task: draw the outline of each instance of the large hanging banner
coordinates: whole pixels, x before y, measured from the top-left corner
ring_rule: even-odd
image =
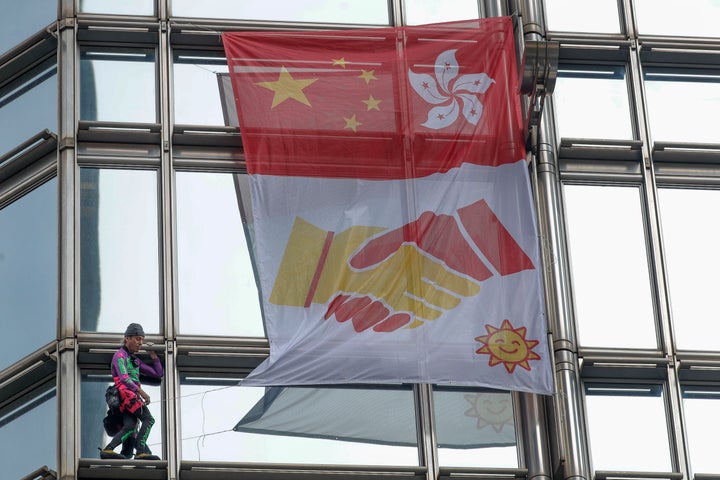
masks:
[[[412,27],[335,31],[281,32],[235,32],[223,34],[251,184],[257,261],[271,355],[243,383],[251,385],[291,385],[363,383],[425,383],[487,386],[502,389],[552,394],[552,378],[543,305],[537,232],[522,135],[512,25],[508,17]]]
[[[412,400],[412,391],[408,386],[398,387],[386,386],[371,388],[366,386],[318,387],[268,387],[263,396],[234,427],[234,431],[254,434],[319,438],[353,442],[414,447],[418,444],[415,404]],[[516,446],[516,439],[511,392],[504,392],[447,390],[437,386],[432,389],[437,448],[467,449]]]

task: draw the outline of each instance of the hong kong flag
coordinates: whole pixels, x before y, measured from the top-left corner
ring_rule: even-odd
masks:
[[[251,184],[257,261],[271,355],[245,381],[246,385],[277,385],[360,383],[427,383],[483,386],[551,394],[552,384],[542,295],[536,226],[521,132],[512,25],[507,17],[411,27],[337,31],[287,32],[236,32],[223,34]]]

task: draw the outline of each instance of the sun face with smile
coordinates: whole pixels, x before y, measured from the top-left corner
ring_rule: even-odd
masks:
[[[477,421],[476,425],[477,429],[481,429],[489,425],[497,432],[501,432],[506,425],[511,429],[514,427],[513,422],[513,413],[511,397],[509,393],[497,393],[481,392],[483,393],[464,394],[465,400],[471,404],[471,407],[465,411],[465,415],[469,417],[476,417]]]
[[[515,369],[518,365],[527,370],[531,370],[528,360],[539,360],[541,357],[531,350],[540,342],[535,340],[527,340],[525,337],[527,330],[525,327],[514,329],[509,320],[505,319],[499,329],[491,325],[485,325],[488,335],[479,336],[474,339],[485,344],[475,352],[479,354],[486,354],[490,355],[489,365],[493,366],[503,363],[508,373],[513,373]]]

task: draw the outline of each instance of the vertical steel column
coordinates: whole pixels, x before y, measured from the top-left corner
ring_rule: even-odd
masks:
[[[553,471],[550,456],[549,438],[547,433],[548,421],[545,409],[545,397],[533,394],[521,393],[517,395],[519,400],[518,410],[523,420],[521,434],[525,453],[526,467],[528,471],[528,479],[552,479]],[[528,5],[518,12],[518,5],[512,2],[511,11],[519,16],[516,28],[516,48],[519,60],[525,47],[525,37],[529,40],[544,40],[544,35],[538,34],[544,31],[535,24],[538,17],[543,18],[533,9],[534,5]],[[530,102],[525,98],[523,104],[525,114],[529,115]],[[544,243],[541,250],[545,251]],[[523,65],[518,65],[519,70]],[[535,195],[539,195],[536,190]]]
[[[518,395],[518,411],[523,419],[521,434],[525,461],[528,472],[528,479],[552,479],[552,470],[550,462],[549,443],[546,431],[547,420],[545,413],[545,406],[543,396],[533,394],[522,393]],[[518,14],[518,19],[523,19],[521,12],[516,12],[517,6],[513,4],[509,9],[505,0],[484,0],[484,8],[487,17],[507,15],[509,11]],[[524,47],[523,38],[519,34],[516,38],[516,49],[519,59]],[[530,21],[536,21],[534,11],[528,7],[524,10],[529,12]],[[526,23],[522,23],[524,33],[525,31]],[[532,38],[533,40],[542,38]],[[543,244],[543,249],[547,248]]]
[[[630,54],[631,106],[635,115],[634,120],[637,130],[637,134],[642,143],[644,202],[643,207],[646,213],[651,263],[657,296],[657,314],[660,325],[660,337],[662,351],[668,360],[667,401],[669,412],[668,418],[671,437],[671,445],[674,449],[674,470],[680,472],[684,478],[688,478],[692,469],[689,462],[689,453],[684,426],[682,404],[682,392],[679,377],[679,363],[677,359],[671,320],[669,290],[661,238],[659,208],[657,197],[657,186],[652,158],[653,152],[653,141],[648,112],[641,55],[643,46],[640,40],[633,0],[621,0],[621,21],[627,37],[631,42]]]
[[[564,219],[562,214],[561,189],[556,149],[556,133],[553,111],[553,100],[550,96],[545,102],[533,158],[537,183],[538,216],[544,267],[544,281],[549,328],[552,334],[555,369],[556,394],[553,400],[551,413],[556,430],[552,432],[554,449],[554,475],[566,479],[590,479],[586,429],[583,411],[576,336],[573,314],[569,301],[569,272]],[[545,40],[545,20],[542,0],[521,0],[521,4],[524,38],[528,40]],[[541,472],[544,467],[540,464],[532,468],[538,468]]]
[[[174,280],[174,251],[173,220],[174,204],[173,200],[174,180],[172,164],[172,128],[173,122],[172,83],[172,54],[170,42],[169,2],[165,0],[158,0],[156,6],[159,24],[158,79],[159,106],[161,129],[161,165],[159,175],[161,192],[160,201],[160,226],[162,257],[162,317],[161,328],[165,341],[165,361],[166,373],[163,383],[164,407],[163,440],[168,467],[168,479],[175,480],[179,474],[179,451],[180,439],[179,416],[179,402],[172,400],[179,397],[178,377],[176,374],[175,341],[177,334],[177,327],[175,311]]]
[[[73,0],[58,0],[58,98],[59,102],[58,115],[59,142],[58,147],[58,180],[59,210],[58,215],[59,257],[58,327],[57,420],[58,478],[62,480],[75,479],[79,454],[79,409],[76,401],[79,384],[76,349],[76,277],[76,214],[76,146],[75,129],[77,108],[75,102],[76,80],[76,57],[75,7]]]
[[[439,480],[439,465],[437,451],[437,447],[436,426],[434,422],[434,415],[432,391],[432,386],[427,384],[419,384],[414,386],[414,400],[416,412],[416,426],[418,435],[419,449],[419,454],[421,458],[421,464],[427,468],[425,478],[428,480]]]
[[[402,0],[389,0],[388,6],[389,20],[390,26],[398,27],[406,25],[405,6],[405,2]]]
[[[483,0],[484,11],[485,13],[485,18],[501,16],[507,15],[507,9],[506,0]]]

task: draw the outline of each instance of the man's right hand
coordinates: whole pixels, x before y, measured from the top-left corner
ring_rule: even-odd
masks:
[[[149,395],[143,390],[142,389],[138,389],[136,393],[142,398],[143,402],[147,405],[149,405],[151,400]]]

